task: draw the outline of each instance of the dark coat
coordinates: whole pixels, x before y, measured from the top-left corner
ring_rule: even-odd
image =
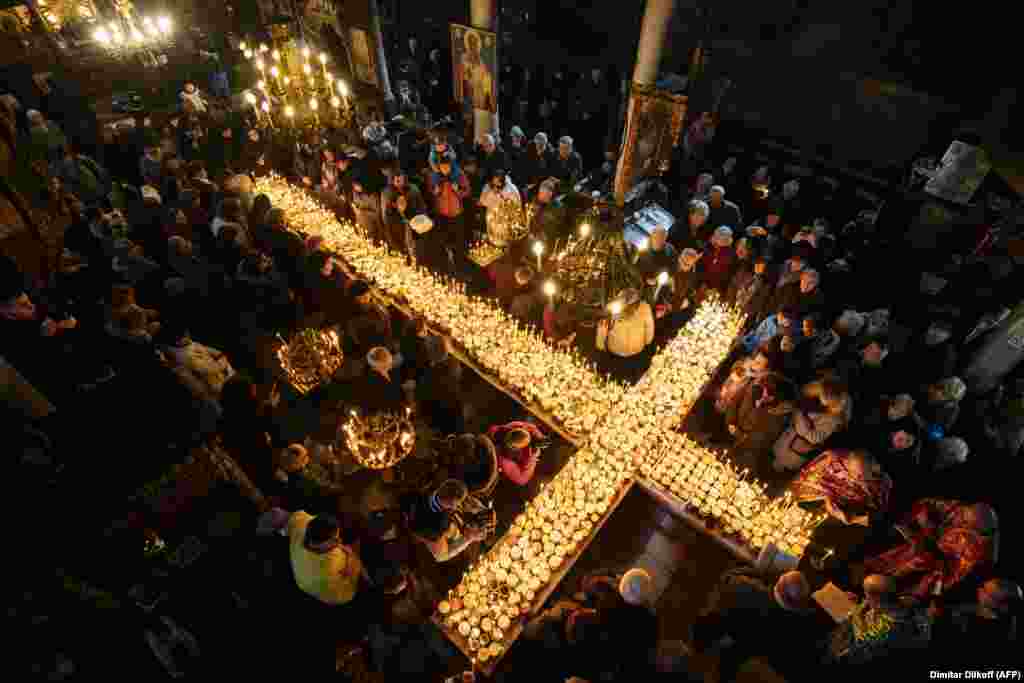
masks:
[[[780,401],[760,406],[756,404],[754,387],[758,385],[756,381],[747,383],[738,396],[728,407],[725,417],[726,425],[735,427],[735,449],[754,456],[770,451],[775,442],[785,429],[794,407],[792,403]],[[776,379],[781,382],[788,382],[785,377],[776,374]]]

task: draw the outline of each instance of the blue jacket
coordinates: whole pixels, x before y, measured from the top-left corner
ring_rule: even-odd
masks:
[[[741,344],[747,353],[752,353],[763,343],[772,339],[781,333],[777,315],[773,314],[766,318],[751,332],[741,338]],[[794,341],[799,341],[802,337],[802,331],[797,324],[793,330]]]

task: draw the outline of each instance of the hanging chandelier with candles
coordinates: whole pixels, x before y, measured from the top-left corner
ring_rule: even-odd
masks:
[[[368,469],[380,470],[391,468],[410,455],[416,442],[416,432],[412,420],[412,411],[407,407],[398,413],[377,412],[366,415],[355,409],[350,411],[341,428],[341,436],[356,462]]]
[[[273,44],[240,42],[239,49],[255,70],[256,86],[245,99],[252,108],[257,121],[272,127],[276,122],[286,128],[333,123],[344,126],[350,123],[354,109],[350,100],[350,89],[343,79],[336,79],[328,67],[330,59],[326,52],[313,50],[309,45],[300,45],[286,38]]]
[[[287,342],[279,338],[282,342],[277,351],[277,355],[288,381],[303,396],[332,377],[342,365],[344,358],[338,333],[334,329],[320,330],[307,329],[298,332]]]

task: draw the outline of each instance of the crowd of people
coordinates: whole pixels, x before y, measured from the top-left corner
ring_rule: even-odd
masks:
[[[497,133],[461,144],[437,130],[423,158],[398,158],[377,151],[378,135],[370,129],[361,147],[314,132],[283,140],[244,115],[227,112],[186,83],[180,113],[104,130],[101,159],[85,156],[44,111],[23,111],[15,97],[2,97],[4,215],[34,241],[3,260],[0,276],[0,352],[32,395],[20,424],[67,449],[69,415],[122,382],[141,377],[151,391],[174,387],[182,400],[160,399],[185,458],[172,477],[135,501],[125,538],[170,539],[216,510],[215,490],[230,489],[269,540],[286,535],[293,585],[322,608],[320,624],[341,620],[356,643],[369,632],[372,666],[381,672],[443,669],[445,646],[427,620],[437,597],[420,570],[417,549],[443,564],[486,541],[494,525],[467,520],[498,486],[529,486],[549,435],[532,419],[496,425],[483,434],[465,434],[465,407],[450,341],[384,304],[343,260],[290,229],[284,211],[253,191],[253,178],[277,170],[305,187],[368,236],[418,264],[462,278],[542,328],[552,342],[632,358],[678,328],[712,292],[745,312],[748,322],[727,367],[691,416],[690,431],[808,507],[820,507],[843,542],[830,571],[862,591],[849,618],[834,628],[816,628],[807,567],[771,579],[760,569],[729,572],[693,628],[692,647],[721,655],[724,681],[751,655],[788,653],[804,664],[891,664],[900,653],[971,639],[972,656],[1003,656],[1012,645],[1021,593],[999,564],[1000,527],[994,504],[965,474],[971,460],[1016,457],[1024,434],[1014,362],[992,362],[992,334],[968,341],[977,320],[1015,303],[1010,286],[1016,264],[1003,254],[948,264],[946,300],[908,293],[900,301],[957,304],[957,317],[901,316],[904,310],[864,309],[859,277],[875,277],[894,238],[877,231],[878,207],[836,216],[831,192],[767,166],[752,168],[714,146],[714,116],[697,116],[671,174],[684,219],[654,229],[644,246],[628,251],[638,286],[613,294],[620,311],[594,319],[544,296],[529,248],[538,238],[552,244],[576,228],[563,201],[590,170],[611,182],[611,160],[577,153],[573,127],[511,116],[506,144]],[[276,419],[287,380],[274,358],[283,340],[302,329],[337,330],[348,359],[337,377],[313,393],[323,421],[334,425],[347,411],[398,412],[413,406],[423,428],[448,436],[439,468],[391,507],[348,518],[340,510],[353,462],[312,436],[284,433]],[[635,597],[651,578],[636,571],[591,581],[527,626],[525,639],[545,652],[565,653],[559,673],[618,681],[661,667],[653,600]],[[154,654],[174,673],[193,644],[181,628],[147,635]],[[482,273],[467,257],[477,234],[506,251]],[[635,647],[636,658],[598,656],[610,641]],[[521,212],[526,234],[509,234],[500,211]],[[421,77],[436,88],[435,55]],[[961,295],[982,288],[998,293],[990,300]],[[779,668],[798,677],[800,667],[780,659]]]

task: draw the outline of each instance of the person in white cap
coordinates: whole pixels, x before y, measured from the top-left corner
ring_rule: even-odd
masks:
[[[527,176],[528,186],[535,186],[545,179],[553,175],[555,153],[549,144],[547,135],[539,131],[534,137],[533,142],[527,150],[524,162],[524,170]]]
[[[691,641],[696,651],[720,650],[721,656],[719,680],[723,683],[731,682],[745,661],[754,656],[765,657],[779,673],[785,676],[787,670],[796,672],[800,665],[806,665],[806,650],[793,647],[793,643],[814,643],[819,624],[813,617],[810,585],[799,571],[791,571],[776,577],[764,574],[754,567],[742,567],[725,572],[719,580],[707,608],[701,612],[693,625]]]
[[[742,214],[739,207],[733,202],[725,199],[725,188],[721,185],[715,185],[710,188],[708,200],[709,214],[703,233],[704,237],[698,235],[698,239],[706,241],[708,236],[717,228],[721,226],[742,226]]]

